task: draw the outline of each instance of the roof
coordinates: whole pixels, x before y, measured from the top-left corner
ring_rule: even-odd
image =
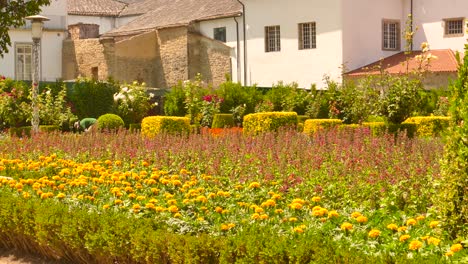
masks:
[[[133,34],[138,32],[142,32],[159,28],[163,28],[176,26],[187,25],[193,22],[211,19],[236,16],[240,15],[242,11],[241,5],[235,0],[147,0],[131,4],[119,15],[124,16],[134,15],[140,12],[147,11],[129,23],[107,33],[103,36],[116,36]]]
[[[403,52],[387,57],[381,60],[349,72],[345,74],[348,77],[357,77],[365,75],[376,75],[381,73],[380,66],[385,71],[391,74],[401,74],[419,69],[421,64],[421,56],[429,56],[427,55],[436,56],[431,59],[427,69],[430,72],[441,72],[450,73],[458,71],[458,63],[453,51],[449,49],[445,49],[443,50],[431,50],[423,55],[423,51],[415,51],[408,55]],[[408,58],[408,68],[406,63]]]
[[[124,9],[128,4],[122,1],[112,0],[68,0],[68,15],[77,15],[100,16],[118,16]]]

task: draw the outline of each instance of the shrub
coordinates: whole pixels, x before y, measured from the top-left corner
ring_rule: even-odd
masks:
[[[119,91],[120,87],[111,80],[106,82],[89,79],[78,79],[76,83],[73,86],[70,92],[70,99],[74,107],[74,113],[81,119],[88,117],[94,117],[103,115],[112,112],[114,101],[114,95]]]
[[[179,135],[189,134],[191,130],[190,119],[185,117],[179,117],[157,116],[145,117],[142,121],[141,128],[142,135],[149,137],[153,137],[159,134],[163,133]]]
[[[9,128],[9,132],[10,136],[14,136],[21,137],[25,136],[30,137],[31,135],[32,127],[30,126],[24,126],[20,127],[13,127]],[[53,125],[42,125],[40,126],[39,127],[39,131],[48,133],[49,132],[59,131],[60,129],[60,127]]]
[[[458,74],[458,78],[450,87],[451,92],[450,97],[450,113],[452,118],[448,132],[447,141],[444,150],[444,157],[442,161],[442,177],[436,186],[439,186],[439,196],[436,197],[435,203],[442,217],[443,226],[448,229],[449,233],[453,238],[458,237],[466,239],[466,234],[468,234],[468,146],[467,142],[468,130],[468,56],[464,56],[463,63],[459,67]],[[465,46],[465,53],[468,52],[468,46]]]
[[[212,128],[229,128],[234,126],[235,125],[234,118],[233,114],[215,114],[213,119]]]
[[[385,134],[386,132],[386,124],[383,122],[365,122],[361,124],[364,127],[368,127],[373,135],[375,136],[379,136]]]
[[[182,82],[179,82],[177,86],[172,87],[168,93],[164,95],[164,111],[165,115],[170,116],[184,116],[187,114],[187,110],[185,106],[185,99],[186,101],[185,93],[184,91]]]
[[[63,128],[66,130],[70,127],[77,118],[72,112],[70,107],[67,103],[66,98],[66,88],[64,84],[60,89],[56,86],[53,91],[51,88],[47,87],[39,94],[38,99],[38,104],[40,109],[39,114],[41,124],[52,125]]]
[[[305,121],[304,126],[304,133],[311,135],[322,129],[330,128],[338,126],[342,124],[342,121],[339,119],[309,119]]]
[[[310,118],[306,115],[298,115],[298,123],[303,123],[308,119]]]
[[[240,116],[240,120],[246,114],[254,113],[255,107],[262,99],[262,93],[254,86],[242,86],[241,84],[229,81],[222,83],[216,91],[219,98],[223,98],[220,107],[220,113],[226,113],[233,112],[236,107],[242,106],[244,109]]]
[[[145,84],[143,83],[141,84],[135,81],[131,84],[126,84],[122,85],[119,92],[114,95],[114,112],[122,118],[126,124],[136,123],[140,123],[143,118],[148,115],[148,113],[152,107],[150,101],[151,97],[154,97],[154,94],[148,94],[146,91]]]
[[[141,131],[141,124],[139,123],[135,123],[133,124],[129,124],[129,131],[132,132]]]
[[[243,126],[244,128],[244,133],[249,134],[257,134],[262,132],[277,131],[282,127],[297,127],[297,113],[293,112],[264,112],[262,113],[258,113],[246,115],[244,118]]]
[[[436,136],[440,136],[444,131],[446,131],[449,125],[450,119],[449,117],[433,116],[427,117],[412,117],[407,119],[403,124],[412,123],[416,124],[416,135],[422,137]]]
[[[106,114],[101,116],[97,119],[97,121],[98,129],[103,130],[103,129],[112,130],[116,130],[125,126],[125,124],[122,118],[117,115],[113,114]]]
[[[407,137],[412,138],[416,135],[416,131],[417,127],[416,124],[412,123],[407,123],[397,124],[389,123],[391,124],[386,124],[386,132],[388,133],[397,135],[398,134],[405,133]]]

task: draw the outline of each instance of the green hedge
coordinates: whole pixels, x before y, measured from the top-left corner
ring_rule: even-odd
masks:
[[[258,134],[264,132],[269,132],[276,131],[283,127],[287,127],[296,128],[298,118],[297,113],[293,112],[263,112],[261,113],[250,114],[245,116],[244,115],[243,128],[244,133],[249,134]]]
[[[30,137],[31,135],[32,127],[30,126],[25,126],[21,127],[13,127],[9,128],[9,132],[10,136],[15,136],[20,137],[25,136]],[[39,126],[39,131],[48,133],[49,132],[60,131],[60,129],[58,126],[50,125],[41,125],[43,126]]]
[[[233,114],[215,114],[213,119],[212,128],[229,128],[234,127],[235,123]]]
[[[342,120],[336,119],[307,119],[304,123],[304,133],[311,135],[322,129],[336,127],[342,124]]]
[[[440,116],[421,116],[419,117],[412,117],[407,119],[403,124],[407,124],[411,123],[416,125],[416,132],[415,130],[417,136],[422,137],[439,136],[446,131],[449,126],[450,121],[450,117]]]
[[[106,114],[101,116],[97,119],[97,123],[98,129],[103,130],[117,130],[121,128],[124,128],[125,125],[123,120],[120,116],[113,114]]]
[[[159,134],[163,133],[179,135],[189,134],[191,130],[190,119],[185,117],[158,116],[145,117],[142,121],[141,128],[142,135],[149,137],[153,137]]]

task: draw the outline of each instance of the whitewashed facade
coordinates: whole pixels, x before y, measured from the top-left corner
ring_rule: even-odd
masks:
[[[51,5],[42,8],[41,15],[46,16],[52,20],[44,22],[44,30],[40,47],[40,72],[39,76],[41,81],[55,81],[61,78],[62,74],[62,43],[66,36],[67,20],[67,0],[51,0]],[[4,54],[4,58],[0,58],[0,74],[10,78],[21,80],[31,80],[32,68],[32,40],[30,23],[28,22],[24,27],[10,30],[10,36],[12,45],[9,49],[9,53]]]

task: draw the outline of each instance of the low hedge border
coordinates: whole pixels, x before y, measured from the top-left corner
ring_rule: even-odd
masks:
[[[298,121],[298,117],[297,113],[293,112],[264,112],[260,113],[249,114],[244,117],[243,128],[244,134],[258,134],[264,132],[275,132],[282,128],[296,128]]]
[[[174,135],[185,135],[191,133],[190,119],[186,117],[157,116],[151,116],[143,119],[141,125],[141,132],[143,136],[149,137],[153,137],[157,135],[162,133]]]

